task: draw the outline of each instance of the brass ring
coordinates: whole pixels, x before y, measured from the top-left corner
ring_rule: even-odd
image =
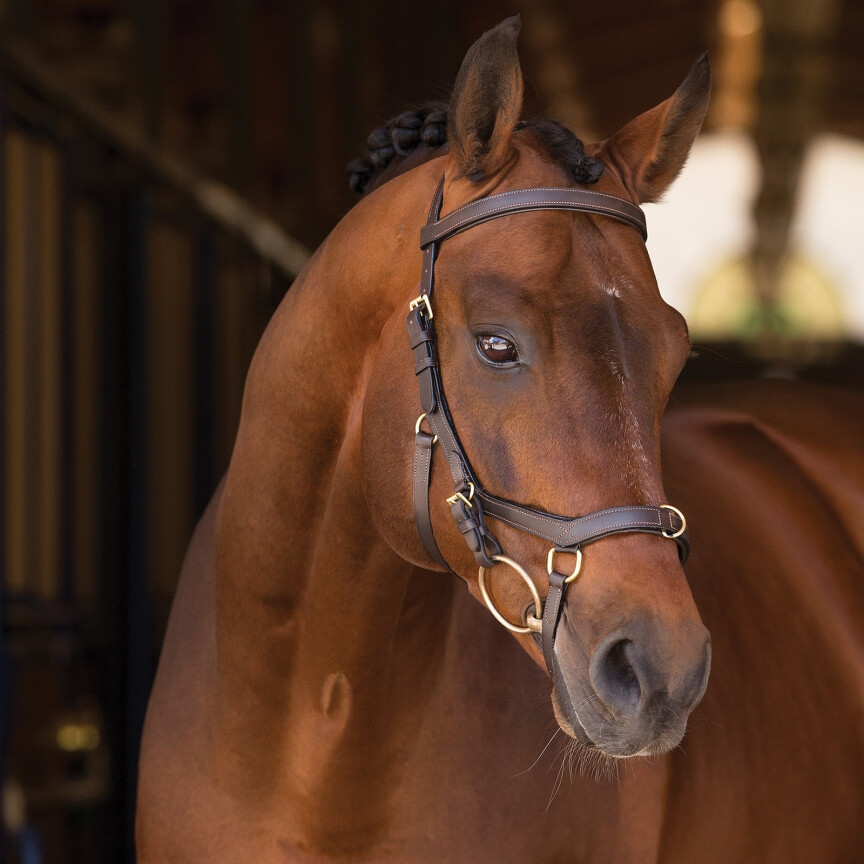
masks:
[[[661,509],[667,509],[675,513],[681,520],[682,526],[676,533],[668,533],[664,530],[661,530],[661,534],[668,539],[674,539],[682,535],[686,531],[687,525],[686,519],[681,511],[672,505],[664,504],[665,505],[660,505]]]
[[[501,624],[514,633],[525,634],[533,632],[540,632],[542,625],[542,604],[536,587],[526,571],[517,563],[511,559],[501,555],[490,556],[494,561],[506,564],[516,571],[528,585],[533,598],[536,617],[528,616],[526,623],[530,626],[519,627],[506,620],[496,608],[486,588],[485,580],[486,568],[480,567],[478,580],[481,593],[487,606],[494,616]]]
[[[575,550],[569,551],[569,554],[575,554],[577,557],[576,565],[572,574],[565,579],[565,584],[569,583],[576,579],[580,572],[582,561],[582,553],[578,546]],[[547,558],[547,572],[551,577],[554,567],[554,555],[558,550],[554,547],[549,550]]]
[[[424,418],[428,415],[424,412],[418,418],[415,425],[415,435],[419,433],[421,424]],[[438,436],[439,435],[435,434],[432,441],[433,445],[438,441]]]

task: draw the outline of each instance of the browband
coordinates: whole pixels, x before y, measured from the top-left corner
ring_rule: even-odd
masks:
[[[420,230],[423,262],[419,296],[410,303],[407,323],[423,412],[416,425],[413,482],[414,514],[418,532],[426,550],[435,561],[452,572],[434,539],[429,502],[433,448],[438,441],[454,482],[455,493],[447,499],[454,520],[481,568],[481,585],[487,604],[499,620],[515,632],[533,632],[541,645],[549,674],[554,673],[554,638],[567,584],[578,576],[579,564],[568,578],[553,569],[554,552],[581,553],[581,547],[618,532],[645,532],[675,540],[682,563],[690,552],[685,520],[678,510],[669,506],[640,505],[611,508],[575,518],[546,513],[493,495],[482,488],[459,441],[443,390],[431,302],[434,286],[434,268],[439,242],[482,222],[513,213],[544,209],[574,210],[612,217],[636,228],[644,239],[648,236],[644,215],[639,207],[617,196],[575,188],[533,188],[495,194],[458,208],[439,220],[445,182],[442,176],[430,207],[427,225]],[[518,628],[505,620],[486,596],[483,580],[485,569],[502,562],[514,567],[485,525],[485,514],[551,542],[548,564],[550,583],[544,609],[535,608],[533,616],[526,612],[526,627]],[[424,417],[432,430],[431,434],[420,428]]]
[[[460,207],[438,221],[434,221],[421,228],[421,249],[449,238],[480,223],[513,213],[553,209],[569,210],[609,216],[637,228],[643,240],[647,242],[647,225],[643,211],[636,205],[619,197],[594,191],[567,187],[538,187],[493,194]]]

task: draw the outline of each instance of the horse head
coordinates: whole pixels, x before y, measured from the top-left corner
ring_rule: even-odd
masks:
[[[602,213],[536,209],[486,221],[447,239],[436,252],[434,313],[438,366],[452,424],[476,477],[490,493],[541,513],[581,515],[616,507],[656,508],[665,504],[660,462],[660,417],[690,348],[685,320],[661,298],[642,236],[634,227]],[[564,599],[551,653],[552,699],[559,726],[573,738],[613,756],[657,754],[676,746],[706,686],[710,664],[710,638],[698,615],[670,533],[631,531],[604,536],[580,547],[579,570]],[[589,189],[636,205],[657,200],[681,170],[705,114],[710,77],[706,58],[698,60],[676,94],[601,143],[584,147],[570,132],[548,121],[521,123],[522,77],[516,50],[518,17],[486,33],[467,54],[452,92],[447,123],[449,149],[444,156],[398,178],[415,190],[418,220],[425,215],[437,175],[444,177],[442,216],[493,194],[539,187]],[[413,279],[399,289],[405,300],[384,328],[380,350],[368,374],[363,411],[363,485],[376,527],[399,556],[427,570],[444,570],[423,544],[412,516],[412,489],[417,469],[411,434],[421,407],[403,320],[418,283]],[[451,512],[454,482],[444,458],[433,464],[428,511],[440,556],[482,603],[484,589],[501,617],[521,628],[540,612],[525,581],[507,565],[481,571]],[[550,543],[487,513],[487,526],[506,558],[518,563],[543,600],[549,583]],[[547,666],[532,632],[514,636],[541,666]],[[561,550],[553,564],[568,574],[577,568],[577,554]],[[410,247],[416,239],[415,227],[396,226]],[[377,192],[366,199],[374,209]]]

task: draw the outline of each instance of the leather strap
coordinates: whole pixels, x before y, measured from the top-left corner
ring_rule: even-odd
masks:
[[[434,286],[434,266],[437,256],[438,244],[434,242],[426,245],[420,244],[423,251],[423,266],[421,274],[420,295],[426,294],[431,299]],[[428,211],[427,222],[427,227],[435,224],[442,207],[445,178],[442,176],[437,187]]]
[[[492,495],[478,486],[476,494],[482,501],[487,515],[548,540],[557,547],[582,546],[621,531],[633,531],[658,534],[670,537],[683,527],[680,517],[672,510],[650,505],[609,508],[582,517],[572,518],[563,517],[532,509]],[[685,533],[675,538],[679,547],[679,556],[683,562],[689,555],[689,546]]]
[[[619,197],[589,190],[566,187],[538,187],[494,194],[460,207],[438,221],[432,221],[421,229],[421,249],[426,249],[433,245],[480,223],[514,213],[538,210],[558,209],[592,213],[611,217],[635,227],[640,233],[643,239],[647,241],[647,225],[643,211],[635,204]]]
[[[563,601],[567,586],[566,576],[554,570],[549,574],[549,589],[544,605],[541,636],[540,641],[548,674],[553,678],[554,662],[554,639],[563,606]]]
[[[432,558],[450,572],[454,572],[449,566],[438,548],[432,528],[429,504],[429,492],[431,481],[431,467],[435,437],[419,429],[416,434],[413,478],[413,503],[415,523],[424,546]]]
[[[407,321],[407,327],[414,358],[414,370],[418,380],[421,404],[424,412],[430,417],[437,409],[437,402],[432,370],[437,368],[438,362],[435,337],[432,320],[425,314],[425,307],[420,306],[409,311]]]

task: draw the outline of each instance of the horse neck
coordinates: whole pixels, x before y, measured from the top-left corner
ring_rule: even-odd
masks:
[[[233,783],[247,781],[258,797],[291,777],[309,803],[351,787],[347,779],[381,763],[381,747],[386,747],[404,702],[400,694],[429,682],[431,654],[440,650],[423,623],[446,618],[450,580],[414,576],[412,567],[396,555],[375,531],[363,494],[360,445],[363,398],[380,330],[419,279],[420,255],[415,243],[425,208],[416,195],[417,179],[402,178],[351,212],[334,231],[279,308],[260,343],[248,375],[240,426],[219,510],[216,532],[218,684],[217,746],[234,762]],[[410,634],[401,624],[405,608],[412,611]],[[438,169],[425,169],[428,182],[431,191]]]

